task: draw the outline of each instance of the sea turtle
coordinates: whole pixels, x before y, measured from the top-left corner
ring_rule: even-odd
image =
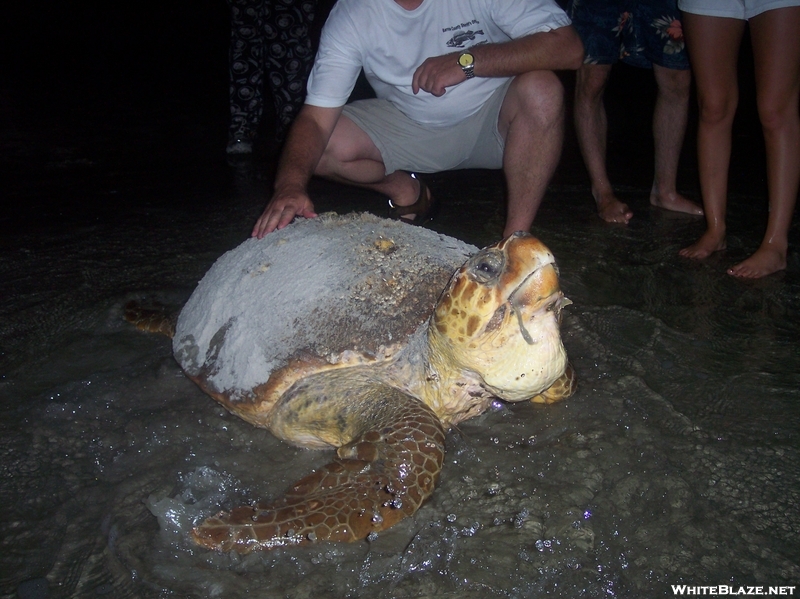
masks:
[[[174,356],[188,376],[231,412],[295,445],[311,448],[338,448],[332,461],[296,483],[280,499],[213,515],[193,529],[192,538],[203,547],[242,552],[324,540],[352,541],[364,538],[414,513],[434,489],[444,458],[445,432],[450,426],[483,412],[494,400],[552,402],[571,394],[576,384],[559,333],[561,309],[569,303],[560,289],[554,255],[532,235],[520,232],[482,250],[429,230],[368,215],[330,215],[299,221],[260,240],[251,239],[221,257],[203,278],[180,314],[173,337]],[[173,334],[169,324],[130,304],[125,317],[145,329]]]

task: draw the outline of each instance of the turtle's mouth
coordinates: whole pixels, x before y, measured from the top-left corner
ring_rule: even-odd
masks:
[[[569,299],[565,298],[558,285],[558,277],[557,272],[553,264],[548,264],[530,272],[508,297],[508,302],[514,312],[521,335],[528,345],[532,345],[536,343],[526,327],[523,313],[524,307],[537,306],[531,317],[531,321],[542,307],[548,312],[555,312],[554,317],[560,321],[560,312],[562,308],[572,303]]]
[[[513,293],[510,299],[510,303],[513,312],[516,316],[521,335],[526,342],[530,345],[534,345],[535,342],[527,330],[525,326],[524,322],[522,318],[522,312],[520,308],[514,304],[514,298]]]

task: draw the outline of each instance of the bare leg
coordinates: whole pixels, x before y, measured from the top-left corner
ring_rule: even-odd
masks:
[[[591,191],[597,205],[599,217],[608,222],[627,223],[634,214],[628,206],[616,197],[606,171],[607,119],[603,97],[611,67],[611,65],[594,65],[584,64],[577,72],[575,98],[575,125],[580,149],[591,180]]]
[[[738,101],[737,59],[745,22],[736,19],[703,16],[689,13],[683,13],[683,26],[697,87],[700,118],[698,130],[698,164],[701,190],[707,225],[707,230],[699,240],[692,245],[680,251],[680,256],[701,260],[726,247],[726,231],[725,224],[728,176],[731,145],[731,129]]]
[[[770,209],[766,234],[759,249],[747,259],[728,270],[731,275],[747,278],[759,278],[786,268],[786,257],[788,246],[788,235],[800,183],[800,115],[798,108],[800,92],[800,6],[767,11],[749,20],[754,53],[758,108],[765,141],[769,200]]]
[[[402,170],[386,175],[383,160],[379,151],[368,135],[346,116],[342,115],[339,120],[314,174],[340,182],[374,190],[387,195],[396,206],[405,206],[415,203],[419,194],[419,182]]]
[[[508,189],[508,208],[504,236],[520,231],[529,230],[560,158],[563,140],[563,87],[555,74],[550,71],[533,71],[515,77],[506,94],[498,119],[498,128],[505,141],[503,167]]]
[[[676,185],[677,171],[687,123],[691,80],[691,71],[671,69],[656,65],[652,65],[658,90],[654,111],[653,125],[655,156],[655,168],[653,184],[650,195],[650,205],[669,210],[697,215],[703,215],[703,209],[677,192]]]

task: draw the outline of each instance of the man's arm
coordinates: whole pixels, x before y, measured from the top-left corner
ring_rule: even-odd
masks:
[[[474,73],[476,77],[509,77],[536,70],[553,70],[576,69],[581,66],[584,56],[583,44],[574,28],[570,25],[545,32],[535,33],[503,43],[483,44],[471,47],[469,51],[475,58]],[[422,90],[437,96],[443,95],[447,87],[453,86],[465,80],[466,76],[456,61],[461,51],[426,59],[415,71],[412,81],[412,88],[415,94]]]
[[[307,193],[307,187],[325,149],[341,113],[342,107],[327,108],[305,105],[301,110],[291,128],[286,145],[279,161],[273,195],[254,227],[251,236],[261,238],[276,229],[281,229],[288,225],[295,216],[315,217],[314,207]]]

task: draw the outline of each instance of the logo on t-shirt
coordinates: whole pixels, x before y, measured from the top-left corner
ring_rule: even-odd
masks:
[[[469,18],[464,21],[449,27],[442,28],[442,33],[453,32],[453,36],[446,42],[447,47],[456,48],[463,48],[469,42],[474,42],[477,36],[485,36],[483,29],[477,29],[480,25],[480,20],[474,18],[470,19]],[[485,39],[483,41],[477,43],[485,43]]]
[[[477,35],[484,35],[483,30],[472,31],[471,29],[466,31],[461,31],[457,33],[451,38],[446,43],[448,47],[459,48],[464,47],[467,42],[475,40]]]

